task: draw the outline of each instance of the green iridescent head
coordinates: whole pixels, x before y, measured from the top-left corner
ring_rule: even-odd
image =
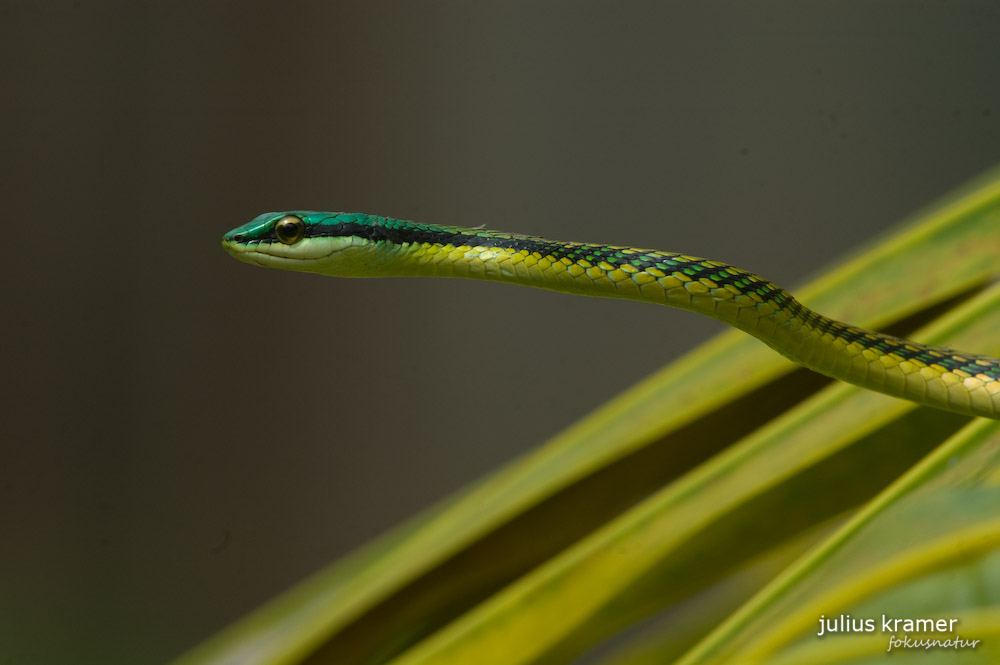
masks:
[[[223,248],[236,259],[255,265],[347,277],[387,275],[391,273],[391,248],[380,242],[384,219],[362,214],[304,211],[264,213],[225,234],[222,241]]]

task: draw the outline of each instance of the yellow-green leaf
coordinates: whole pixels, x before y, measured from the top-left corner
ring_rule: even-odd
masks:
[[[823,383],[803,371],[787,375],[793,367],[758,342],[737,333],[728,333],[646,380],[540,448],[308,580],[178,660],[178,665],[232,663],[267,665],[299,663],[311,654],[312,662],[383,662],[450,624],[446,634],[478,612],[484,600],[505,597],[544,569],[543,562],[570,561],[601,533],[620,527],[620,514],[639,502],[647,507],[651,494],[769,421]],[[860,254],[797,296],[821,312],[859,325],[884,327],[956,295],[971,292],[997,277],[1000,248],[1000,177],[995,174],[904,226],[898,235]],[[956,416],[901,415],[899,402],[873,396],[881,405],[881,430],[856,429],[852,438],[881,435],[887,441],[900,433],[887,428],[946,431],[957,426]],[[741,513],[706,504],[702,513],[678,516],[681,533],[695,534],[725,514],[739,520]],[[704,467],[669,487],[677,500],[704,480]],[[733,562],[743,562],[768,550],[762,542],[734,552]],[[866,476],[870,485],[886,480],[902,468],[889,465]],[[674,563],[694,555],[691,544],[676,538]],[[813,512],[780,536],[791,537],[823,515]],[[582,645],[572,633],[588,626],[579,622],[567,633],[568,646],[552,645],[556,651]],[[678,599],[714,581],[712,576],[701,575]],[[844,497],[825,517],[867,497]],[[750,445],[745,443],[712,462],[720,465]],[[718,546],[718,537],[707,531],[701,546]],[[792,475],[804,463],[785,460]],[[426,641],[407,657],[429,648]],[[638,595],[633,605],[648,608]],[[655,571],[655,558],[644,563]]]

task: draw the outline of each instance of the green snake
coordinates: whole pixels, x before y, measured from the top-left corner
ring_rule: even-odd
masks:
[[[676,253],[599,244],[553,241],[538,237],[481,229],[420,223],[364,214],[295,211],[263,214],[224,235],[223,246],[235,258],[256,265],[345,277],[431,276],[485,279],[544,288],[566,293],[648,301],[703,313],[753,335],[792,361],[823,374],[862,387],[953,412],[1000,419],[1000,359],[926,345],[844,324],[807,309],[780,287],[752,273],[723,263]]]

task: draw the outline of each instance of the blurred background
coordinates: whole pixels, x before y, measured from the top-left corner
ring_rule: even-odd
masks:
[[[0,436],[0,664],[161,664],[346,552],[542,442],[617,393],[720,330],[720,324],[684,312],[477,282],[334,279],[255,268],[233,261],[218,247],[222,233],[262,212],[289,208],[350,211],[693,253],[735,263],[791,287],[1000,160],[1000,7],[992,1],[774,2],[230,2],[174,3],[0,0],[4,228],[3,406]]]

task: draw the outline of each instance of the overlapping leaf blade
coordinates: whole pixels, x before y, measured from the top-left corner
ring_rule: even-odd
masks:
[[[813,553],[788,570],[680,662],[686,665],[729,662],[736,657],[742,662],[854,662],[872,657],[873,642],[881,647],[874,652],[882,657],[891,636],[903,637],[894,619],[958,618],[960,637],[984,641],[976,662],[995,662],[1000,652],[1000,623],[995,622],[1000,594],[1000,422],[976,420],[956,434],[882,494]],[[818,641],[820,616],[873,618],[874,630],[831,634]],[[899,650],[893,659],[926,661],[926,654]],[[928,635],[933,639],[947,639],[956,635],[950,632]],[[883,633],[886,616],[894,629]]]
[[[177,661],[186,665],[205,663],[297,663],[313,652],[312,662],[383,662],[460,617],[459,624],[483,609],[470,610],[505,587],[509,595],[550,565],[577,557],[608,521],[651,494],[799,400],[803,391],[793,379],[791,395],[773,384],[791,366],[754,340],[733,332],[722,336],[634,388],[547,444],[309,580]],[[905,227],[900,234],[857,257],[798,295],[804,302],[829,315],[866,326],[884,325],[954,295],[974,289],[995,277],[1000,249],[1000,181],[995,174]],[[949,417],[901,416],[902,427],[947,430],[960,424]],[[550,654],[571,653],[580,645],[573,633],[590,629],[584,621],[566,632],[568,646],[552,645]],[[898,414],[898,403],[873,395],[863,401]],[[671,487],[696,488],[699,470]],[[430,640],[404,656],[414,662],[429,649]],[[680,526],[690,521],[690,533],[700,533],[695,517],[680,516]],[[902,470],[895,467],[870,476],[878,481]],[[741,553],[743,560],[765,553],[760,547]],[[620,588],[608,598],[629,598],[629,590]],[[691,586],[690,593],[713,581],[711,577]],[[708,535],[702,545],[719,545]],[[640,576],[625,584],[645,584]],[[803,529],[797,528],[783,535],[790,538]]]
[[[842,384],[834,384],[734,445],[519,580],[403,656],[393,665],[437,665],[563,662],[605,635],[640,617],[641,612],[677,603],[714,583],[729,570],[823,520],[866,501],[969,420]],[[943,319],[919,338],[940,342],[946,338],[998,353],[1000,340],[985,341],[1000,327],[1000,287],[993,287]]]

